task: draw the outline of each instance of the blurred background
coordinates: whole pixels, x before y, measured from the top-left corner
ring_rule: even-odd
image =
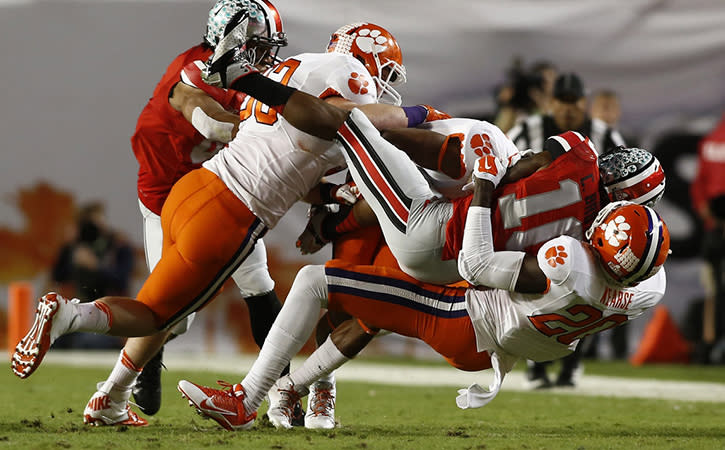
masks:
[[[290,41],[280,56],[324,51],[331,32],[347,22],[370,21],[386,27],[396,37],[402,49],[409,82],[400,89],[404,105],[427,103],[453,115],[496,121],[506,128],[532,108],[547,108],[540,98],[547,92],[547,67],[559,73],[576,72],[584,83],[590,104],[598,92],[610,92],[618,104],[612,120],[630,146],[641,146],[657,155],[667,175],[667,190],[657,209],[671,228],[673,253],[668,263],[668,291],[663,303],[685,336],[695,341],[702,333],[702,301],[709,292],[701,280],[704,262],[701,250],[705,224],[691,201],[690,189],[697,176],[699,142],[714,129],[725,111],[725,5],[721,0],[668,1],[664,0],[580,0],[403,2],[384,1],[276,0]],[[20,280],[30,281],[36,295],[48,289],[78,290],[54,271],[65,246],[79,235],[77,212],[99,204],[115,253],[99,263],[124,279],[112,288],[135,294],[145,276],[141,222],[136,193],[136,164],[129,142],[139,114],[169,62],[181,52],[201,41],[211,1],[134,0],[46,1],[0,0],[0,54],[3,58],[0,127],[4,147],[0,159],[0,330],[5,341],[8,284]],[[169,344],[169,351],[257,351],[249,332],[245,307],[233,285],[199,315],[191,331]],[[297,205],[265,239],[278,294],[283,299],[299,266],[326,261],[330,249],[303,258],[293,246],[306,221],[305,206]],[[369,351],[427,357],[433,354],[425,348],[397,337],[385,337]],[[627,353],[635,352],[649,315],[628,327]],[[600,339],[598,357],[606,358],[614,355],[608,339]]]

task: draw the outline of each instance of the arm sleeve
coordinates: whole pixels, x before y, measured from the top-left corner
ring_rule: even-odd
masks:
[[[461,276],[472,285],[485,286],[513,291],[516,285],[521,267],[525,254],[521,252],[505,251],[495,252],[493,246],[493,240],[491,222],[491,208],[473,206],[469,208],[464,230],[462,248],[459,254],[458,263],[458,269]]]

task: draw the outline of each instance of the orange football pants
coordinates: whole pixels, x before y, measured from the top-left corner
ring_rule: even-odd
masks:
[[[161,217],[163,236],[163,246],[161,259],[145,282],[138,295],[138,299],[154,311],[159,329],[168,329],[189,314],[201,308],[212,299],[224,282],[239,266],[253,249],[257,240],[263,236],[267,228],[226,186],[212,171],[202,168],[188,173],[175,184],[163,206]]]
[[[365,265],[355,265],[336,259],[328,262],[325,267],[329,294],[328,309],[343,311],[359,319],[370,327],[388,330],[403,335],[423,340],[446,359],[453,366],[464,371],[480,371],[491,367],[489,353],[477,351],[475,332],[465,307],[465,287],[440,286],[421,282],[394,268]]]

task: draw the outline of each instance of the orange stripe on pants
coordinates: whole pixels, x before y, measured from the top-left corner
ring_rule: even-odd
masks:
[[[137,298],[151,308],[157,316],[157,324],[162,328],[167,328],[188,314],[200,308],[210,300],[223,282],[252,250],[256,241],[266,230],[256,217],[224,184],[213,172],[203,168],[190,172],[175,184],[163,207],[161,218],[163,233],[163,247],[161,259],[144,284]],[[251,242],[244,243],[251,233]],[[257,232],[252,228],[261,228]]]
[[[330,291],[328,309],[333,310],[341,310],[361,320],[370,327],[388,330],[406,336],[421,339],[441,355],[453,366],[461,370],[478,371],[491,367],[490,358],[487,352],[477,352],[475,331],[468,315],[461,317],[443,317],[407,306],[372,298],[362,294],[354,294]],[[353,265],[337,260],[333,260],[326,263],[326,268],[337,268],[352,272],[383,277],[392,280],[401,280],[431,292],[447,296],[463,296],[467,288],[439,286],[418,281],[399,270],[385,267]],[[355,287],[357,282],[350,280],[345,280]]]

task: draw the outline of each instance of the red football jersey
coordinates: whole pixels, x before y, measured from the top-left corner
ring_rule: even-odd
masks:
[[[721,195],[725,195],[725,176],[722,175],[725,170],[725,113],[717,126],[712,132],[703,138],[699,144],[698,155],[698,170],[696,176],[693,180],[691,185],[690,192],[694,208],[699,211],[706,206],[710,200]],[[714,221],[711,220],[705,223],[707,229],[711,229],[714,225]]]
[[[205,61],[212,53],[211,49],[202,45],[197,45],[179,55],[171,62],[162,78],[157,85],[152,96],[142,111],[138,120],[135,132],[131,140],[132,149],[139,164],[137,186],[139,199],[149,210],[160,215],[163,204],[174,183],[189,171],[201,167],[201,163],[213,156],[224,144],[207,140],[187,121],[181,113],[172,108],[168,101],[171,90],[180,80],[181,71],[188,64],[197,60]],[[211,95],[228,110],[234,106],[233,94],[219,89],[220,96]]]
[[[545,242],[560,235],[566,235],[581,239],[600,209],[599,173],[596,154],[586,145],[578,145],[558,158],[547,167],[536,172],[530,176],[513,183],[500,186],[495,193],[497,204],[492,215],[492,227],[494,238],[494,246],[497,251],[506,250],[523,251],[534,255]],[[462,246],[463,234],[468,209],[473,196],[453,200],[453,214],[446,227],[446,242],[442,255],[443,260],[456,259]]]

